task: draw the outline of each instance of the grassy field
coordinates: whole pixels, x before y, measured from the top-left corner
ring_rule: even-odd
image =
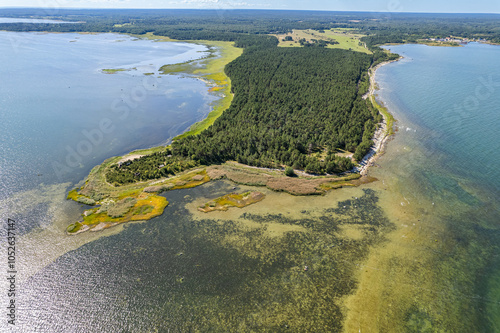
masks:
[[[325,30],[325,32],[321,32],[309,29],[307,30],[295,30],[291,33],[278,35],[274,35],[279,39],[279,47],[300,47],[299,40],[304,39],[311,41],[312,39],[323,40],[334,40],[340,44],[328,45],[327,48],[333,48],[344,49],[371,54],[371,53],[360,40],[363,35],[355,33],[348,29],[339,29]],[[291,36],[294,41],[282,41],[287,36]]]

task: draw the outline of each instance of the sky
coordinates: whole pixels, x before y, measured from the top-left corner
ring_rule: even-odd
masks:
[[[51,9],[64,8],[180,8],[203,9],[268,9],[301,10],[348,11],[406,12],[454,13],[500,13],[500,0],[421,0],[0,0],[0,7],[39,7]]]

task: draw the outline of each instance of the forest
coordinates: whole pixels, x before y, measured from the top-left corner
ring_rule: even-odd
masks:
[[[239,40],[243,34],[248,36],[257,35],[286,33],[294,29],[308,29],[325,30],[333,28],[351,28],[368,36],[364,39],[370,46],[390,43],[412,42],[422,38],[436,38],[452,36],[467,38],[481,38],[500,44],[500,14],[438,14],[385,12],[381,13],[371,12],[337,12],[303,11],[251,10],[228,10],[224,9],[204,10],[170,9],[64,9],[60,8],[52,9],[3,8],[1,17],[37,18],[63,20],[76,23],[61,24],[7,23],[0,24],[0,30],[24,31],[91,32],[109,32],[143,34],[149,32],[178,39]]]
[[[116,166],[107,173],[108,182],[120,184],[159,177],[174,173],[190,161],[205,165],[234,160],[247,165],[274,168],[288,166],[317,174],[345,172],[354,166],[350,159],[334,155],[339,148],[355,152],[356,158],[361,158],[369,148],[376,125],[381,119],[379,115],[371,111],[367,102],[360,97],[367,91],[358,89],[358,82],[373,62],[373,56],[362,53],[335,49],[313,48],[289,48],[267,47],[247,50],[238,58],[226,66],[226,72],[232,80],[232,88],[235,95],[231,105],[213,125],[198,135],[185,137],[174,141],[170,149],[132,161],[126,165]]]

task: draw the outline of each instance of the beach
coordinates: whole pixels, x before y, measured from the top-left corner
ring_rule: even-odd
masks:
[[[375,165],[375,161],[383,152],[385,145],[392,135],[392,126],[388,129],[388,115],[384,112],[379,112],[383,117],[383,121],[379,125],[373,136],[373,140],[374,144],[369,151],[359,163],[359,166],[355,167],[353,171],[358,172],[363,176],[368,175],[368,168]],[[383,66],[399,60],[400,59],[383,62],[369,69],[370,83],[369,90],[363,97],[363,99],[370,99],[376,108],[380,108],[381,106],[377,104],[375,93],[377,88],[376,78],[375,78],[377,70]]]

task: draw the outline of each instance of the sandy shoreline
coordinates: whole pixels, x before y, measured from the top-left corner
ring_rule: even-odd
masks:
[[[376,159],[380,156],[383,151],[385,145],[391,135],[387,126],[387,120],[385,115],[382,112],[383,120],[379,125],[372,139],[374,144],[369,151],[359,163],[359,165],[353,169],[354,172],[358,172],[364,177],[367,173],[369,167],[374,165]],[[375,96],[376,84],[375,76],[377,70],[383,66],[401,59],[401,57],[396,60],[386,61],[379,64],[374,67],[369,69],[370,83],[369,91],[363,96],[363,99],[369,99],[373,96]]]

